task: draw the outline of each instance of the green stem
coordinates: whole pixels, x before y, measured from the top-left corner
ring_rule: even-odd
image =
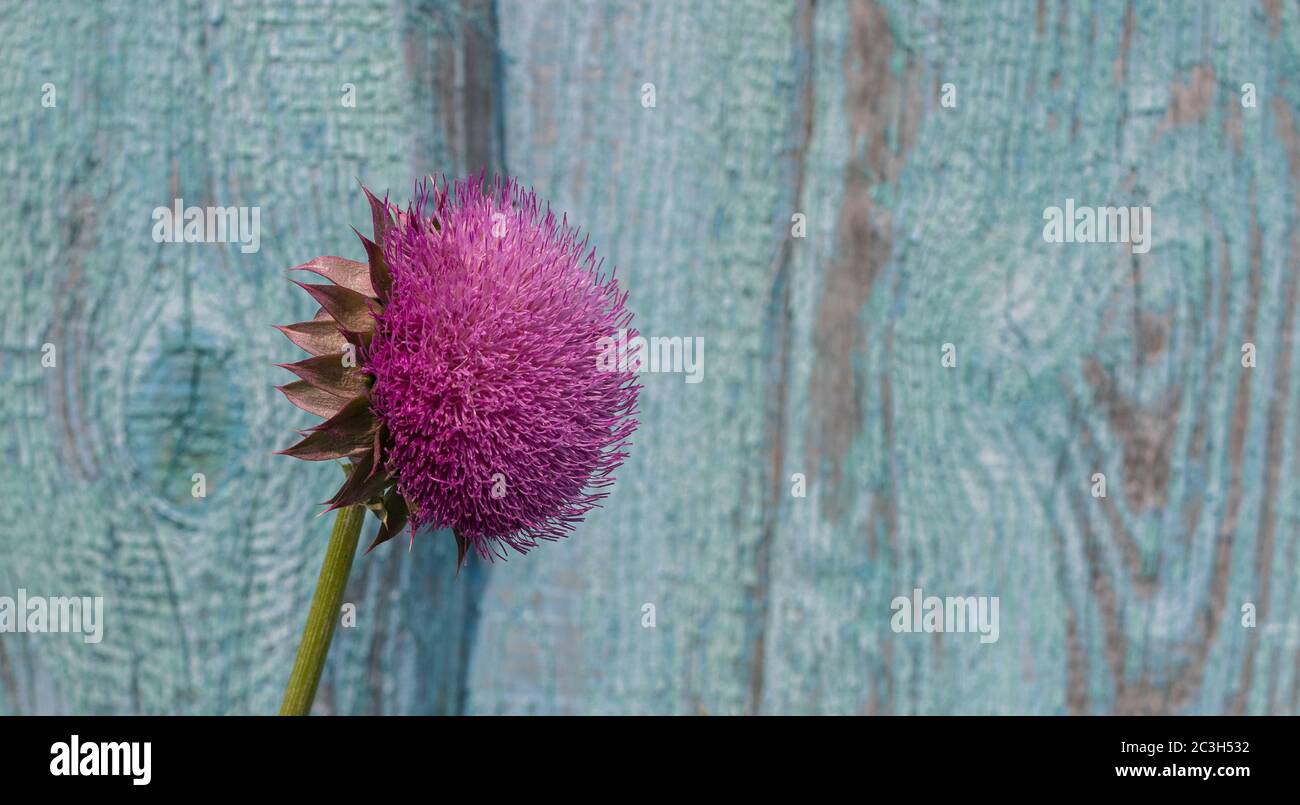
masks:
[[[310,711],[341,610],[343,594],[356,552],[365,512],[364,506],[354,505],[341,509],[337,514],[295,662],[291,672],[279,715],[307,715]]]

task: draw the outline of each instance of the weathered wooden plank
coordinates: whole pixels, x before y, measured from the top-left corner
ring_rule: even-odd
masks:
[[[644,374],[641,429],[608,504],[566,541],[491,570],[470,674],[469,705],[472,712],[745,712],[757,621],[755,560],[762,524],[765,374],[763,317],[771,268],[785,225],[776,216],[787,187],[787,151],[791,137],[792,13],[765,3],[713,4],[512,2],[501,4],[508,167],[590,232],[593,244],[628,284],[637,325],[645,335],[704,338],[704,381],[686,384],[683,374]],[[641,626],[645,604],[655,606],[655,629]],[[655,84],[654,108],[642,106],[645,83]]]
[[[790,365],[784,471],[810,473],[810,497],[783,501],[775,544],[763,710],[782,712],[1001,713],[1296,712],[1296,377],[1292,342],[1296,267],[1295,89],[1278,78],[1295,72],[1297,21],[1292,10],[1116,2],[947,6],[818,4],[815,27],[815,121],[804,197],[810,237],[794,247]],[[1095,205],[1151,204],[1155,247],[1139,256],[1124,246],[1046,244],[1040,211],[1068,198]],[[995,595],[1001,598],[1000,640],[983,645],[971,634],[893,634],[889,601],[915,587],[934,595]],[[1259,108],[1242,109],[1240,86],[1249,81],[1260,89]],[[1248,340],[1259,348],[1259,366],[1244,370],[1239,347]],[[938,103],[943,82],[957,85],[957,108]],[[1242,628],[1242,606],[1258,606],[1259,628]],[[1106,499],[1090,495],[1095,471],[1109,479]],[[957,348],[957,368],[940,366],[945,342]]]
[[[470,686],[470,706],[482,711],[1053,712],[1294,712],[1297,618],[1287,602],[1295,585],[1294,374],[1291,370],[1294,180],[1287,170],[1295,96],[1277,77],[1294,67],[1296,31],[1285,10],[1114,4],[817,4],[732,25],[724,10],[611,6],[505,8],[509,164],[591,225],[628,276],[647,333],[663,332],[665,322],[719,336],[703,390],[650,383],[640,444],[613,506],[568,545],[492,576]],[[1106,246],[1070,249],[1041,242],[1042,210],[1069,197],[1154,206],[1159,245],[1145,256]],[[1000,640],[891,633],[889,601],[918,587],[939,595],[998,595],[1002,608]],[[717,276],[749,307],[701,310],[687,294]],[[636,599],[672,601],[671,619],[647,631],[636,620]],[[808,215],[809,237],[783,243],[776,230],[795,211]],[[623,98],[656,75],[659,105],[643,111]],[[730,161],[755,126],[773,146]],[[1242,110],[1239,85],[1249,80],[1271,100]],[[1269,359],[1243,370],[1239,346],[1251,339]],[[707,48],[678,27],[686,16],[713,37]],[[1267,615],[1253,631],[1239,625],[1244,602]],[[708,426],[663,452],[688,419]],[[794,472],[811,479],[808,499],[789,495]],[[1092,473],[1108,474],[1109,497],[1090,496]],[[958,107],[939,106],[940,84],[956,83]],[[679,521],[695,531],[683,545],[662,532]],[[940,366],[943,343],[957,347],[958,367]],[[722,535],[703,526],[740,508]],[[649,129],[669,111],[671,129]],[[658,44],[675,47],[660,67]],[[751,393],[771,388],[766,407]]]
[[[104,642],[89,647],[73,636],[4,636],[0,712],[273,712],[278,704],[324,548],[329,523],[311,516],[337,480],[337,468],[296,464],[270,454],[310,421],[271,387],[288,379],[270,365],[297,353],[269,325],[311,316],[310,302],[285,280],[283,269],[321,253],[361,254],[346,224],[369,220],[356,178],[405,196],[416,169],[461,172],[500,153],[492,138],[452,138],[451,130],[493,130],[492,111],[476,94],[490,79],[493,61],[488,3],[234,3],[141,8],[137,3],[39,4],[5,16],[0,72],[5,78],[0,228],[11,251],[0,272],[12,293],[2,294],[6,430],[0,501],[10,527],[0,539],[0,590],[106,596]],[[358,605],[358,627],[339,632],[317,708],[327,712],[449,711],[458,708],[471,584],[453,581],[454,553],[445,539],[409,558],[399,547],[361,560],[347,599]],[[259,206],[263,228],[260,251],[250,255],[228,246],[153,243],[151,209],[180,197],[188,204]],[[48,341],[57,347],[58,367],[42,369],[40,347]],[[208,497],[191,497],[191,476],[206,473]],[[57,86],[57,107],[41,107],[41,85]],[[344,83],[355,87],[355,107],[344,104]]]

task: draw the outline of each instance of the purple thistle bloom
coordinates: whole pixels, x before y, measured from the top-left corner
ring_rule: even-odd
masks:
[[[523,554],[539,541],[564,537],[606,493],[634,432],[638,387],[634,371],[600,365],[601,350],[632,320],[613,272],[606,273],[585,239],[511,179],[487,186],[482,178],[419,186],[415,201],[382,238],[382,253],[392,279],[388,302],[375,316],[374,336],[363,354],[362,370],[373,378],[370,407],[387,432],[382,464],[410,508],[411,529],[424,525],[453,529],[485,559],[509,546]]]

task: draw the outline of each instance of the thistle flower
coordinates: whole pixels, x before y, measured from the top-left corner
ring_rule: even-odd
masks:
[[[280,389],[297,406],[326,419],[281,453],[305,460],[349,459],[352,470],[329,504],[330,510],[364,503],[382,522],[371,550],[409,525],[412,544],[417,527],[453,528],[458,544],[458,567],[471,545],[484,559],[564,536],[605,496],[637,425],[635,373],[600,364],[601,347],[632,319],[617,281],[566,219],[560,220],[512,179],[485,184],[483,176],[453,183],[423,182],[404,212],[362,188],[372,208],[373,240],[360,235],[369,263],[324,256],[296,268],[323,276],[333,284],[299,284],[321,307],[314,320],[278,328],[313,357],[285,366],[300,378]]]

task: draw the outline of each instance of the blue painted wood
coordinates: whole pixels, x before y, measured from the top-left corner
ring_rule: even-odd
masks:
[[[258,713],[277,710],[330,527],[313,514],[337,484],[338,468],[308,465],[271,455],[314,419],[288,405],[272,387],[292,378],[271,364],[301,357],[270,325],[311,317],[309,302],[286,278],[284,269],[323,253],[362,256],[350,227],[370,220],[355,180],[405,193],[414,170],[466,171],[500,158],[487,91],[494,65],[490,5],[368,2],[334,5],[253,2],[145,7],[132,3],[48,3],[3,15],[4,130],[0,137],[5,193],[0,205],[11,256],[4,263],[3,321],[6,465],[0,474],[5,523],[0,540],[0,594],[104,595],[106,636],[97,646],[63,634],[0,637],[0,712]],[[445,533],[409,556],[397,546],[359,562],[345,599],[357,605],[357,628],[339,630],[316,707],[319,712],[450,712],[460,708],[473,585],[453,577],[454,547]],[[258,206],[262,248],[252,255],[226,245],[154,243],[151,211],[179,197],[187,204]],[[206,474],[207,497],[191,497],[193,473]],[[41,367],[43,343],[56,345],[57,367]],[[55,84],[56,106],[42,107],[42,86]],[[355,106],[344,105],[344,84],[355,87]]]
[[[509,166],[593,229],[596,242],[625,272],[645,332],[706,337],[707,381],[691,387],[668,375],[648,379],[638,448],[609,507],[569,544],[491,574],[471,671],[470,708],[477,712],[777,712],[886,713],[1297,712],[1297,676],[1294,311],[1296,266],[1297,89],[1280,79],[1295,72],[1300,20],[1290,5],[1059,3],[717,5],[607,4],[526,3],[502,3]],[[1043,243],[1041,211],[1071,198],[1154,206],[1156,247],[1143,256],[1119,247],[1074,248]],[[1000,639],[891,632],[891,600],[918,587],[933,595],[1000,597]],[[1244,370],[1239,347],[1248,340],[1266,357]],[[1243,110],[1240,86],[1254,82],[1263,100]],[[656,629],[641,627],[642,603],[658,605]],[[1090,495],[1095,471],[1110,479],[1105,500]],[[791,238],[791,214],[807,216],[807,238]],[[656,108],[638,103],[645,81],[656,83]],[[955,84],[957,107],[940,106],[942,84]],[[807,476],[808,497],[792,496],[794,474]],[[957,367],[941,366],[944,344],[956,347]],[[1241,626],[1246,603],[1258,610],[1255,629]]]
[[[108,623],[100,645],[68,635],[0,635],[0,712],[273,712],[279,701],[329,527],[311,515],[338,472],[269,455],[309,421],[272,390],[295,350],[268,326],[312,313],[281,269],[324,252],[360,256],[347,226],[367,220],[354,178],[399,195],[426,171],[510,170],[580,223],[624,279],[644,334],[704,338],[704,382],[646,373],[642,425],[612,497],[570,540],[455,579],[447,534],[359,557],[347,598],[357,604],[357,627],[338,632],[318,712],[983,713],[1300,712],[1300,616],[1296,615],[1300,374],[1294,342],[1300,233],[1300,11],[1293,4],[1077,3],[709,3],[369,0],[339,5],[280,2],[37,4],[0,18],[0,230],[9,255],[0,265],[0,412],[0,594],[104,594]],[[1150,204],[1154,248],[1043,243],[1041,212],[1072,197],[1090,205]],[[179,197],[188,203],[261,207],[262,248],[154,243],[150,211]],[[919,586],[928,594],[999,596],[1000,638],[893,633],[889,602]],[[208,497],[191,497],[192,473],[207,474]],[[56,346],[58,366],[41,366],[43,344]],[[1257,366],[1240,364],[1245,341],[1256,345]],[[1107,497],[1090,494],[1096,472],[1107,476]],[[1241,106],[1246,82],[1257,87],[1258,106]],[[954,84],[957,106],[940,105],[943,84]],[[1242,605],[1256,607],[1257,627],[1242,626]],[[40,104],[45,82],[58,91],[53,109]],[[791,236],[794,214],[805,215],[806,237]]]

